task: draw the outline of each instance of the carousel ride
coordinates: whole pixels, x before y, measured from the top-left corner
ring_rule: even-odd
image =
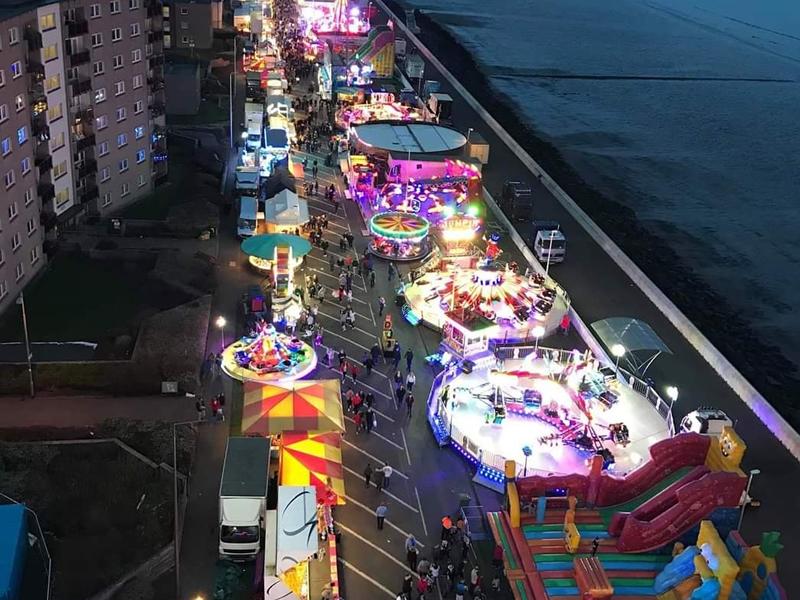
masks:
[[[421,260],[431,253],[429,238],[430,223],[424,217],[400,212],[387,212],[374,215],[369,222],[369,229],[372,235],[369,247],[370,252],[379,257],[400,261]]]
[[[290,381],[302,378],[311,373],[316,366],[317,358],[313,348],[298,338],[279,333],[272,324],[262,320],[257,323],[250,335],[243,337],[223,350],[222,357],[222,369],[228,375],[241,381],[271,382]]]

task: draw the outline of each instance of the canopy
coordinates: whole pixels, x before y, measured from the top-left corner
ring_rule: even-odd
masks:
[[[316,488],[318,498],[327,504],[344,504],[344,474],[342,465],[341,436],[340,432],[311,432],[287,432],[282,435],[280,470],[280,484],[285,485],[312,485]]]
[[[345,427],[340,394],[340,383],[338,379],[321,380],[296,381],[286,386],[246,382],[245,386],[242,428],[242,434],[273,435],[288,431],[330,431],[345,432]]]
[[[317,498],[316,489],[312,486],[292,486],[280,485],[278,489],[277,516],[278,527],[277,534],[277,546],[276,569],[278,574],[282,574],[316,553],[318,549],[317,512]]]
[[[275,249],[281,247],[291,247],[295,258],[299,258],[304,256],[310,252],[312,248],[311,243],[307,240],[298,236],[286,234],[264,234],[250,237],[243,241],[241,245],[241,249],[245,254],[266,260],[274,260]]]
[[[601,341],[613,354],[612,347],[620,345],[624,348],[624,358],[634,371],[642,375],[657,357],[660,353],[665,352],[671,354],[671,350],[667,346],[647,323],[634,318],[622,317],[614,317],[593,322],[591,326]],[[637,356],[636,352],[640,352],[643,356]]]
[[[265,214],[265,221],[281,226],[299,227],[309,221],[309,213],[307,201],[303,198],[300,198],[295,192],[285,189],[280,192],[270,199],[266,201]]]

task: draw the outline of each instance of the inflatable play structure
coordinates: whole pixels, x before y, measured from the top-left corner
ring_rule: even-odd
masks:
[[[395,63],[395,40],[394,31],[386,25],[380,25],[371,30],[365,43],[355,52],[350,61],[354,65],[371,65],[374,78],[390,78],[393,74]]]
[[[506,511],[488,514],[495,541],[505,549],[506,573],[517,600],[542,600],[566,598],[644,600],[789,600],[777,579],[775,557],[781,548],[775,531],[764,535],[761,546],[749,547],[735,530],[721,536],[716,521],[721,529],[735,516],[744,496],[747,479],[739,467],[746,446],[731,427],[726,427],[719,437],[685,433],[652,445],[650,460],[623,478],[602,471],[602,460],[596,456],[589,475],[534,476],[515,480],[516,466],[512,460],[506,464]]]

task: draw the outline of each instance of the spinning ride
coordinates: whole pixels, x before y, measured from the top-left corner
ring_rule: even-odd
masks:
[[[375,214],[369,221],[369,229],[373,236],[369,246],[370,251],[378,257],[402,261],[418,260],[427,256],[431,250],[428,237],[430,228],[428,220],[420,216],[399,212],[388,212]]]
[[[299,379],[311,373],[316,366],[317,358],[313,348],[298,338],[278,333],[273,325],[262,321],[256,327],[256,331],[253,337],[246,336],[224,349],[222,356],[222,369],[228,375],[241,381],[272,382],[284,382]]]

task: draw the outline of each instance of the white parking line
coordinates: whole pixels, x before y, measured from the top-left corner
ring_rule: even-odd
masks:
[[[403,450],[403,447],[382,435],[373,430],[371,433],[364,435],[374,435],[388,443],[393,446],[399,450]],[[356,424],[353,418],[345,416],[345,419],[351,423]]]
[[[340,335],[332,331],[326,330],[324,335],[332,335],[339,338],[344,340],[362,349],[368,353],[370,349],[350,339]]]
[[[405,451],[405,453],[409,466],[411,466],[410,454],[409,453],[408,446],[405,435],[403,427],[401,427],[400,430],[403,441],[403,447]]]
[[[418,578],[418,574],[410,569],[407,564],[397,559],[392,555],[384,550],[380,547],[351,529],[341,524],[341,521],[336,521],[337,528],[340,529],[353,536],[385,556],[391,561],[395,563],[413,576]]]
[[[412,506],[401,499],[387,490],[385,489],[381,491],[397,502],[415,513],[419,513],[418,509]],[[358,478],[363,480],[363,474],[360,474],[345,466],[343,466],[343,469]]]
[[[346,500],[350,503],[361,508],[374,516],[374,509],[372,509],[349,496],[345,495]],[[385,524],[388,525],[400,533],[406,538],[411,534],[400,528],[393,523],[387,518],[385,520]],[[426,546],[423,543],[419,541],[418,536],[414,536],[417,540],[417,545],[423,548]]]
[[[396,594],[392,592],[387,588],[365,573],[346,561],[342,558],[337,556],[337,559],[344,567],[360,576],[377,588],[382,591],[393,600],[396,598]]]
[[[373,460],[379,464],[385,464],[385,461],[377,457],[355,445],[343,438],[342,442],[347,445]],[[393,475],[395,474],[399,476],[404,479],[409,480],[408,476],[401,472],[397,468],[393,467]]]
[[[323,312],[318,310],[318,316],[323,316],[337,323],[341,326],[341,322],[340,318]],[[362,315],[354,310],[354,314],[358,317],[364,320],[369,320],[366,316]],[[368,335],[372,335],[361,329],[357,327],[353,328],[364,333]]]
[[[427,528],[420,498],[417,487],[414,485],[414,489],[417,500],[417,502],[419,509],[419,513],[422,523],[424,533],[427,538],[428,532]]]

